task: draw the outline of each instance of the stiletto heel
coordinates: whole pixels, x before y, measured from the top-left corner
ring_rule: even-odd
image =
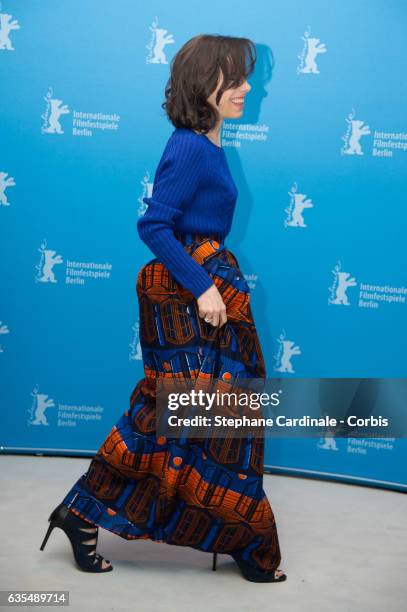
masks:
[[[45,546],[52,531],[55,525],[51,524],[50,524],[47,531],[43,541],[41,545],[40,550],[44,550]]]
[[[217,554],[215,551],[213,554],[212,571],[216,571],[217,567]]]
[[[106,572],[114,570],[112,565],[102,568],[102,563],[104,559],[96,550],[98,535],[98,528],[94,526],[92,531],[92,524],[69,511],[68,507],[61,503],[52,511],[48,520],[50,523],[39,550],[44,550],[45,546],[52,531],[56,526],[64,531],[71,542],[74,558],[78,566],[82,571],[95,572]],[[86,541],[79,539],[85,534],[80,532],[88,532],[93,537]],[[89,552],[85,547],[93,545],[94,549]],[[106,563],[110,563],[109,559],[105,559]],[[96,542],[91,541],[96,538]]]

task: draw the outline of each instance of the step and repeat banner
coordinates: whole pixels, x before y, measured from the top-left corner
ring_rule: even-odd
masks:
[[[135,284],[139,268],[154,256],[138,237],[136,223],[146,208],[143,198],[152,194],[154,173],[172,128],[161,106],[173,56],[188,39],[203,32],[247,37],[255,41],[258,59],[242,119],[223,121],[222,141],[239,193],[233,227],[225,243],[236,255],[252,291],[252,306],[270,378],[313,379],[313,392],[301,394],[301,385],[296,385],[302,411],[328,411],[336,396],[335,379],[347,379],[342,408],[356,399],[361,388],[375,384],[375,412],[406,409],[407,268],[404,194],[407,154],[406,80],[403,76],[407,58],[405,39],[407,9],[404,1],[311,2],[294,1],[206,4],[203,14],[197,1],[158,2],[150,6],[125,0],[115,4],[102,0],[32,0],[0,2],[1,140],[0,158],[1,296],[0,313],[1,424],[0,444],[2,453],[92,455],[128,405],[131,392],[144,373],[139,340],[139,315]],[[344,480],[398,489],[407,489],[405,437],[386,438],[267,439],[265,465],[271,471]]]

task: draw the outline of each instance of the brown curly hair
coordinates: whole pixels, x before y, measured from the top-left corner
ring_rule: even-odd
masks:
[[[254,43],[247,38],[218,35],[208,35],[204,34],[195,36],[184,44],[171,61],[170,68],[170,75],[165,88],[165,94],[166,100],[161,106],[166,112],[169,119],[175,127],[184,127],[206,133],[214,127],[219,119],[218,111],[206,100],[216,89],[222,72],[223,82],[216,96],[217,105],[226,89],[238,87],[253,71],[257,57]]]

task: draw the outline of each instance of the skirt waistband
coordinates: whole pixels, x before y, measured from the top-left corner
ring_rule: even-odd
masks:
[[[184,245],[188,245],[201,242],[205,240],[213,240],[221,244],[224,244],[225,236],[220,234],[212,233],[186,232],[174,232],[174,237],[178,240]]]

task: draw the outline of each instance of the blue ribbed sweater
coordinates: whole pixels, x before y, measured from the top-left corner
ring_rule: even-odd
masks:
[[[142,240],[168,269],[177,281],[197,298],[214,283],[205,269],[186,252],[180,241],[175,238],[174,233],[198,233],[206,235],[217,234],[224,240],[231,228],[238,191],[231,174],[223,147],[218,147],[206,135],[198,134],[187,128],[176,128],[168,140],[154,176],[152,195],[142,199],[149,206],[137,223],[138,234]]]

